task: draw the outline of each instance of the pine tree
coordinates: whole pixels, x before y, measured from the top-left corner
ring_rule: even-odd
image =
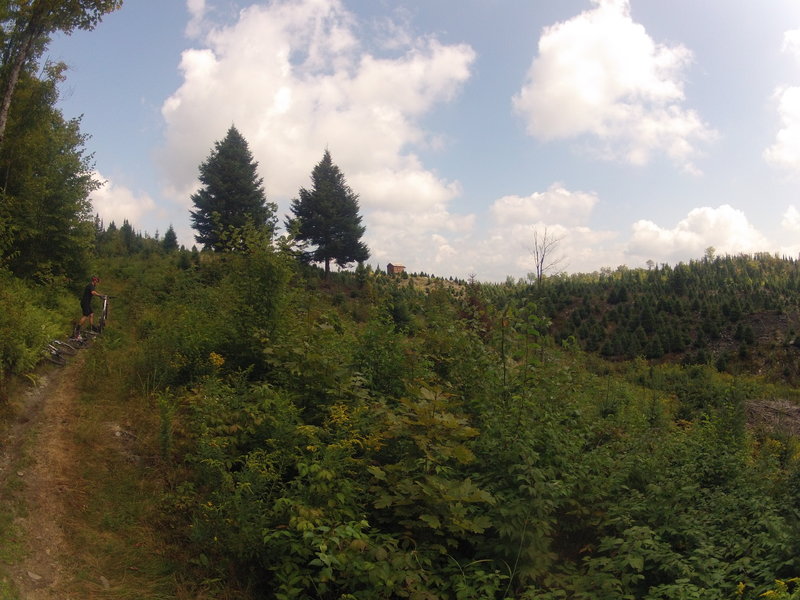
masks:
[[[262,178],[258,177],[257,170],[258,163],[254,161],[246,140],[235,127],[231,126],[223,140],[217,142],[209,157],[199,166],[202,188],[191,197],[195,210],[191,211],[192,226],[197,232],[195,238],[197,242],[215,250],[227,248],[228,236],[249,223],[259,228],[266,228],[271,235],[275,229],[277,205],[266,201]]]
[[[171,223],[167,230],[161,243],[163,248],[166,252],[170,252],[174,251],[178,249],[178,243],[177,236]]]
[[[332,161],[330,152],[326,150],[322,160],[314,168],[311,176],[313,185],[311,191],[301,187],[298,199],[292,200],[291,209],[295,217],[287,222],[287,229],[295,228],[297,240],[307,242],[315,248],[305,251],[305,258],[312,262],[324,262],[326,277],[330,271],[331,259],[340,267],[346,267],[348,263],[356,262],[361,263],[369,258],[369,250],[361,240],[365,227],[361,225],[361,218],[359,214],[358,197],[347,184],[343,173]]]

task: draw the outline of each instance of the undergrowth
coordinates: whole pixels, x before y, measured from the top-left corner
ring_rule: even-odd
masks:
[[[746,376],[723,374],[710,365],[671,366],[639,360],[611,364],[548,336],[548,321],[531,298],[502,298],[476,284],[419,286],[366,271],[322,279],[281,253],[255,245],[247,253],[204,254],[194,263],[167,255],[107,260],[100,267],[115,299],[114,323],[89,352],[83,369],[75,478],[89,494],[70,511],[77,596],[102,598],[96,575],[103,572],[116,598],[343,599],[433,598],[558,599],[634,598],[643,600],[790,597],[800,565],[800,448],[792,435],[756,428],[746,420],[748,402],[796,398],[796,391]]]

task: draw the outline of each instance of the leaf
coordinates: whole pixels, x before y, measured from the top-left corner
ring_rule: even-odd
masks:
[[[434,515],[422,514],[419,518],[424,522],[434,529],[441,529],[441,524],[439,518]]]
[[[384,494],[379,496],[374,503],[374,507],[378,509],[386,508],[391,506],[394,504],[395,498],[388,494]]]
[[[462,445],[458,445],[453,448],[451,452],[453,457],[461,464],[465,464],[469,463],[473,461],[475,457],[471,450],[466,447]]]
[[[368,466],[367,469],[376,479],[382,480],[386,480],[386,474],[380,467],[374,466]]]
[[[628,564],[639,572],[643,571],[644,565],[644,561],[643,557],[639,556],[628,556]]]

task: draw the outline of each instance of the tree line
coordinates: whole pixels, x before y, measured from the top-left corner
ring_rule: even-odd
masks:
[[[267,201],[262,178],[257,175],[258,164],[253,157],[246,140],[235,126],[231,126],[223,139],[217,142],[207,159],[199,166],[201,189],[190,197],[195,207],[191,214],[196,241],[208,249],[218,251],[234,249],[241,241],[242,232],[249,225],[264,233],[270,240],[274,236],[277,223],[277,204]],[[333,163],[330,152],[326,149],[322,159],[314,168],[311,175],[312,185],[310,189],[300,188],[299,197],[291,202],[292,217],[286,219],[285,226],[302,260],[324,264],[325,273],[329,275],[331,262],[335,262],[339,267],[345,267],[354,262],[362,263],[369,258],[369,250],[361,240],[365,230],[359,214],[358,197],[348,185],[339,167]]]
[[[619,268],[614,271],[606,269],[594,274],[557,275],[542,278],[535,286],[510,281],[501,286],[485,285],[489,295],[494,288],[501,297],[509,291],[517,297],[533,297],[551,323],[549,331],[560,342],[577,344],[585,351],[596,352],[612,360],[629,360],[640,356],[648,360],[711,365],[728,373],[753,372],[765,369],[774,377],[795,381],[800,373],[800,363],[795,344],[800,327],[800,263],[795,259],[762,254],[730,256],[710,256],[675,265],[652,265],[646,269]]]

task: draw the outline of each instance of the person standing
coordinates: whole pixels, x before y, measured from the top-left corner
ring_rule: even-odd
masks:
[[[103,295],[96,291],[96,287],[100,280],[98,276],[92,276],[90,281],[85,287],[80,301],[82,316],[76,328],[76,334],[79,335],[84,324],[88,318],[90,329],[94,329],[93,318],[93,313],[92,300],[94,296],[101,297]]]

